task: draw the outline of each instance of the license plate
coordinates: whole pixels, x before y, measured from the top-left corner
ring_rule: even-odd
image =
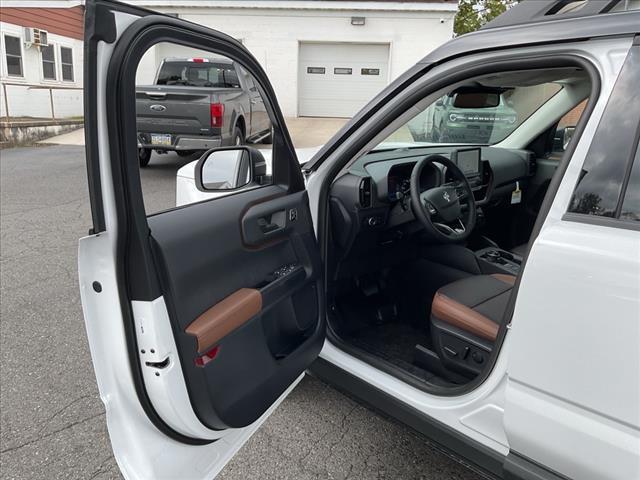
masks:
[[[170,134],[151,134],[151,145],[171,146],[172,144],[172,139]]]

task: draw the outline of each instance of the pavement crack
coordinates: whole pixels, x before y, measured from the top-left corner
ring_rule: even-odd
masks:
[[[90,476],[88,480],[92,480],[97,477],[107,472],[111,469],[110,467],[105,469],[105,465],[113,459],[113,457],[111,454],[110,456],[106,457],[98,466]]]
[[[38,438],[29,440],[21,444],[15,446],[9,447],[0,451],[0,454],[3,454],[11,452],[41,441],[52,436],[81,424],[85,423],[96,418],[105,414],[106,413],[102,412],[70,424],[62,428],[48,433],[43,435]]]
[[[86,202],[86,198],[77,198],[72,200],[61,203],[50,205],[45,206],[39,205],[35,206],[31,206],[22,210],[15,210],[12,212],[7,212],[2,214],[3,217],[8,218],[18,215],[23,215],[30,212],[35,211],[40,211],[48,209],[52,209],[60,207],[65,207],[71,205],[75,203],[84,206]]]
[[[38,435],[43,431],[50,422],[69,408],[77,403],[82,400],[94,397],[91,395],[83,395],[70,402],[55,412],[48,418],[44,421],[41,427],[38,431]]]
[[[352,473],[355,465],[351,464],[347,473],[345,477],[344,476],[344,480],[348,480]]]

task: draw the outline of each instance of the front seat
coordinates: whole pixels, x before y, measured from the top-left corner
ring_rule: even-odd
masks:
[[[434,295],[431,312],[431,331],[435,349],[444,366],[470,376],[475,376],[481,371],[487,361],[497,337],[499,327],[503,319],[516,276],[503,274],[471,276],[441,287]]]

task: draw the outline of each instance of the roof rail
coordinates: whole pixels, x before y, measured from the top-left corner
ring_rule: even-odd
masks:
[[[486,24],[481,29],[489,29],[531,23],[592,16],[608,12],[614,8],[621,0],[524,0]]]

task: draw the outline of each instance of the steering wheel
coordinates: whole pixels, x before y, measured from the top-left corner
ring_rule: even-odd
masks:
[[[411,205],[414,215],[423,225],[428,235],[433,239],[441,243],[451,243],[465,240],[472,233],[476,220],[476,205],[472,190],[466,177],[454,162],[441,155],[433,154],[425,157],[418,161],[412,171],[410,182]],[[421,192],[420,179],[425,167],[436,162],[444,165],[454,178],[454,181]],[[467,207],[463,209],[463,200]]]

